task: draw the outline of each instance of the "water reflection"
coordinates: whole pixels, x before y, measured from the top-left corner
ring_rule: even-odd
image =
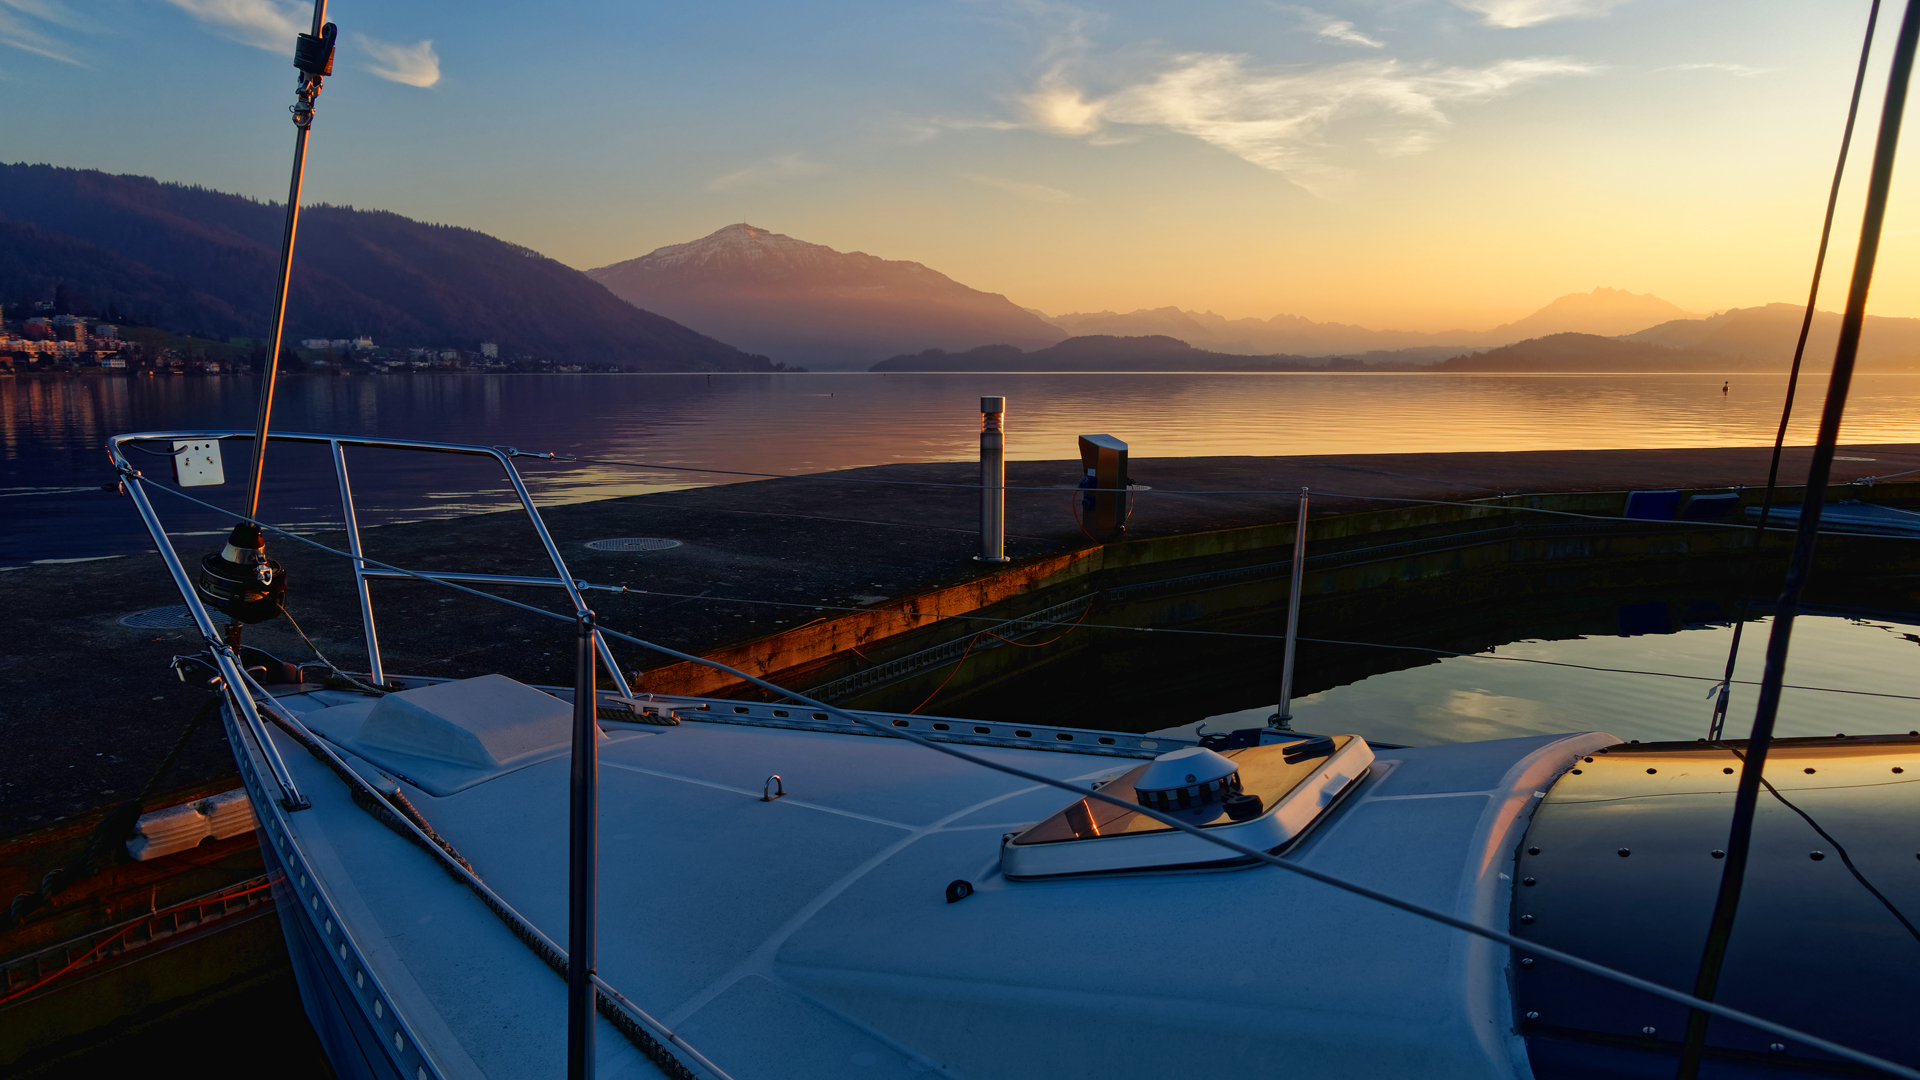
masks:
[[[1626,740],[1657,741],[1703,737],[1711,712],[1708,690],[1724,666],[1731,630],[1726,626],[1703,626],[1668,634],[1628,637],[1585,635],[1566,640],[1521,640],[1495,648],[1493,656],[1444,658],[1424,666],[1374,675],[1295,700],[1295,727],[1309,731],[1358,733],[1377,741],[1421,745],[1587,730],[1608,731]],[[1787,683],[1854,692],[1838,693],[1789,688],[1783,695],[1776,732],[1783,737],[1907,732],[1920,726],[1920,626],[1849,617],[1804,615],[1796,620]],[[1747,628],[1736,679],[1758,681],[1770,620],[1760,620]],[[1757,687],[1735,685],[1727,733],[1741,738],[1750,724]],[[1263,724],[1274,707],[1265,705],[1208,718],[1208,731]],[[1691,676],[1687,679],[1533,664],[1526,659]],[[1872,696],[1861,691],[1910,697]]]
[[[969,459],[977,453],[979,396],[1009,396],[1008,454],[1023,460],[1069,458],[1077,434],[1105,430],[1128,440],[1136,457],[1753,445],[1771,441],[1783,378],[1737,375],[1732,395],[1720,394],[1721,375],[1546,375],[1342,373],[1110,374],[845,374],[800,375],[473,375],[287,378],[275,419],[284,429],[487,443],[668,465],[793,473],[912,461]],[[12,526],[0,538],[0,561],[49,557],[50,551],[104,554],[145,548],[131,514],[113,498],[85,492],[110,479],[100,447],[108,433],[143,429],[251,426],[256,382],[248,378],[21,377],[0,379],[0,488],[11,493]],[[583,464],[528,465],[529,480],[542,502],[562,502],[731,481],[725,476]],[[1920,440],[1920,375],[1869,375],[1855,380],[1843,438],[1858,443]],[[369,467],[365,488],[383,497],[368,521],[440,516],[500,505],[492,495],[467,500],[426,497],[457,489],[450,475]],[[298,491],[310,477],[281,472],[275,492],[282,518],[304,520],[323,511]],[[1792,435],[1809,442],[1818,410],[1804,409]]]

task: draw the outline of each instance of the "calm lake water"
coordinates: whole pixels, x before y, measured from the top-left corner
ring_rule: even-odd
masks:
[[[1108,432],[1128,441],[1136,458],[1228,454],[1276,454],[1755,445],[1771,443],[1785,378],[1739,374],[1725,395],[1722,375],[1522,375],[1406,373],[824,374],[759,375],[417,375],[286,378],[274,417],[281,429],[489,443],[679,466],[796,473],[908,461],[972,459],[977,453],[979,396],[1008,396],[1009,455],[1017,459],[1071,459],[1078,433]],[[169,428],[251,427],[257,383],[251,378],[20,377],[0,381],[0,566],[140,551],[149,546],[129,506],[98,488],[112,479],[101,446],[111,433]],[[491,476],[450,461],[386,463],[375,453],[356,465],[357,486],[378,504],[367,523],[449,515],[500,506],[501,488]],[[725,475],[527,463],[528,478],[543,502],[562,502],[730,481]],[[1920,440],[1920,375],[1880,375],[1855,380],[1844,438],[1857,442]],[[290,449],[275,461],[263,513],[280,524],[322,524],[338,512],[303,493],[320,463]],[[1793,441],[1810,443],[1824,377],[1807,379]],[[244,452],[230,455],[228,475],[239,478],[246,469]]]
[[[1564,640],[1523,640],[1499,646],[1486,655],[1444,658],[1425,666],[1385,673],[1295,700],[1293,725],[1302,731],[1356,733],[1380,742],[1422,745],[1594,730],[1640,741],[1688,740],[1705,736],[1713,709],[1707,695],[1724,668],[1732,630],[1722,624],[1633,637],[1588,635]],[[1776,730],[1781,736],[1888,733],[1920,729],[1920,626],[1876,616],[1803,615],[1795,620],[1787,683],[1816,689],[1784,690]],[[1761,676],[1770,619],[1747,625],[1735,678],[1757,682]],[[1758,687],[1735,684],[1726,732],[1741,738],[1751,726]],[[1263,725],[1274,708],[1270,705],[1206,720],[1206,731]]]

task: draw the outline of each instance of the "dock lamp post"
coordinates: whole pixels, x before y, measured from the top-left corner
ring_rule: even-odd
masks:
[[[987,562],[1006,562],[1005,549],[1005,448],[1004,419],[1006,408],[1006,397],[981,397],[982,427],[980,437],[980,477],[981,497],[980,536],[981,550],[977,560]]]

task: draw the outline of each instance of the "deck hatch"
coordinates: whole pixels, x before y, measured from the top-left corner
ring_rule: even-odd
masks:
[[[1140,789],[1143,779],[1169,772],[1166,766],[1175,764],[1179,781],[1191,772],[1202,787],[1203,774],[1225,788],[1231,778],[1241,800],[1215,797],[1166,812],[1260,850],[1277,851],[1301,835],[1364,774],[1375,756],[1364,738],[1344,734],[1309,747],[1313,740],[1198,754],[1194,748],[1179,750],[1133,769],[1102,786],[1102,792],[1130,802],[1156,807],[1167,801],[1156,789]],[[1244,859],[1132,809],[1084,798],[1004,842],[1002,869],[1010,879],[1244,863]],[[1246,797],[1259,798],[1258,813],[1248,814]],[[1208,774],[1193,770],[1211,765]]]

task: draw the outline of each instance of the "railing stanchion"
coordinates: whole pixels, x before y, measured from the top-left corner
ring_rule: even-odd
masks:
[[[1278,711],[1269,718],[1269,725],[1276,728],[1288,728],[1292,719],[1291,706],[1297,635],[1304,568],[1309,496],[1307,487],[1301,487],[1291,565],[1291,580],[1280,692],[1278,698]]]
[[[569,849],[568,1024],[567,1043],[569,1080],[588,1080],[593,1076],[594,1028],[596,1021],[595,950],[597,869],[597,717],[596,666],[599,642],[593,612],[583,609],[576,617],[577,638],[571,767]]]
[[[343,517],[352,558],[356,594],[361,610],[371,684],[384,687],[386,681],[363,556],[361,536],[342,444],[336,440],[329,443],[332,454],[342,502]]]

